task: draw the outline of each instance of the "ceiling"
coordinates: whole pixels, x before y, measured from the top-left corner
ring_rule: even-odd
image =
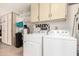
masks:
[[[12,11],[17,13],[28,12],[29,10],[30,4],[26,3],[0,3],[0,16],[4,15],[5,13],[10,12]]]

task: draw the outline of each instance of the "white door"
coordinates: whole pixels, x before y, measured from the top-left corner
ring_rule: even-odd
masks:
[[[12,45],[12,37],[11,39],[12,35],[11,32],[12,34],[11,27],[12,23],[11,22],[11,14],[8,14],[2,17],[2,42],[9,45]]]

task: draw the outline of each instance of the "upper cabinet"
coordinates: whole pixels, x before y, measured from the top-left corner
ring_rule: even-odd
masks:
[[[38,6],[40,6],[39,11],[39,17],[40,21],[43,21],[50,20],[49,16],[50,12],[50,8],[48,7],[51,6],[47,3],[42,3]]]
[[[66,17],[67,5],[68,4],[62,3],[54,3],[52,4],[51,5],[51,20],[59,19],[64,18]]]
[[[64,18],[65,20],[66,16],[67,11],[66,13],[67,9],[67,4],[63,3],[41,3],[39,4],[31,4],[31,21],[34,22],[43,21],[45,21],[49,20],[47,21],[52,20],[58,20]]]
[[[39,19],[38,12],[39,10],[38,5],[40,4],[34,3],[32,4],[31,5],[31,21],[33,22],[37,22]]]

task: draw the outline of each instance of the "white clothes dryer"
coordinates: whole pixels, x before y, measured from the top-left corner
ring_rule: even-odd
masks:
[[[47,34],[49,35],[45,35],[43,39],[43,55],[46,56],[76,56],[77,54],[77,39],[74,38],[69,35],[69,32],[60,30],[54,30],[52,33],[52,31]]]
[[[23,44],[24,49],[23,52],[24,50],[23,55],[26,56],[42,56],[42,42],[43,36],[46,34],[42,33],[34,33],[32,34],[28,34],[24,35],[24,46]]]

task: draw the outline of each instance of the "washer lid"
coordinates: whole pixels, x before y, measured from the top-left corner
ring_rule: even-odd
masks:
[[[71,36],[69,32],[70,31],[64,30],[52,30],[48,32],[48,35],[60,36]]]
[[[45,35],[44,38],[56,39],[54,38],[58,39],[67,40],[78,40],[76,38],[69,36],[60,36],[56,35],[58,36],[54,35]]]

